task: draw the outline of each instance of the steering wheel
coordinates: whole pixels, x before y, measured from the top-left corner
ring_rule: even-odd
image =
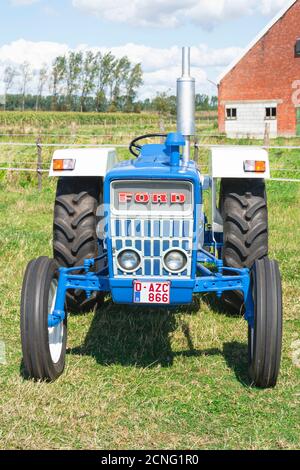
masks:
[[[160,137],[167,137],[167,134],[155,133],[151,134],[146,134],[138,137],[131,141],[129,148],[130,153],[137,158],[138,157],[139,157],[142,147],[141,145],[137,145],[138,142],[147,138]]]

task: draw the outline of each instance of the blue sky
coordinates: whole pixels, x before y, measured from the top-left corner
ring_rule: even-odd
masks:
[[[106,50],[111,49],[117,56],[126,54],[134,61],[141,61],[145,75],[145,84],[141,92],[142,96],[154,95],[156,91],[172,89],[179,70],[180,60],[180,46],[185,45],[193,45],[194,73],[198,81],[198,91],[213,93],[213,87],[208,80],[216,81],[219,74],[240,52],[266,24],[289,0],[93,0],[1,0],[0,64],[4,65],[9,62],[20,63],[25,60],[31,63],[36,70],[42,62],[51,62],[56,54],[64,53],[68,48],[91,47]]]

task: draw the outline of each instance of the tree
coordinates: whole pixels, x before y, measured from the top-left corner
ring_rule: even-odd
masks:
[[[127,56],[126,56],[116,59],[113,69],[113,72],[110,86],[111,90],[110,97],[110,106],[116,109],[118,108],[118,102],[121,96],[122,86],[126,87],[126,83],[127,83],[130,72],[131,65],[129,60]]]
[[[216,96],[212,96],[210,100],[210,108],[213,110],[217,109],[218,105],[218,97]]]
[[[160,114],[170,114],[172,111],[172,97],[169,96],[167,92],[160,92],[162,93],[157,93],[156,97],[154,98],[152,103],[154,110],[158,112]]]
[[[125,111],[130,112],[133,110],[133,105],[134,101],[136,98],[138,88],[143,84],[143,74],[141,66],[141,64],[137,64],[132,67],[128,77],[126,81],[126,96]]]
[[[8,106],[7,96],[8,92],[13,86],[16,75],[20,75],[20,92],[9,98],[9,108],[14,109],[21,105],[22,109],[28,108],[33,109],[71,110],[92,111],[96,108],[98,112],[117,110],[127,111],[140,110],[143,104],[135,102],[138,88],[143,84],[141,64],[131,64],[127,56],[117,58],[110,52],[103,54],[89,50],[76,52],[72,51],[65,55],[56,57],[50,68],[45,64],[38,70],[34,71],[36,79],[36,94],[28,95],[29,84],[34,76],[29,62],[25,62],[17,69],[10,66],[6,68],[3,78],[5,94],[5,108]],[[45,89],[47,84],[51,93],[46,97]],[[153,105],[149,100],[149,106]]]
[[[11,66],[7,66],[4,71],[3,81],[4,83],[4,110],[6,110],[7,99],[7,95],[9,91],[13,86],[16,76],[17,78],[18,72],[15,68]]]
[[[85,111],[86,101],[88,96],[94,91],[95,87],[95,81],[98,71],[97,55],[96,55],[91,51],[87,51],[84,56],[82,61],[82,65],[79,78],[80,84],[81,93],[80,102],[81,112]]]
[[[26,94],[28,87],[29,84],[32,79],[32,71],[31,66],[28,62],[24,61],[20,66],[21,87],[22,107],[22,111],[26,110],[25,109],[25,100]]]
[[[203,110],[209,110],[209,96],[205,94],[196,94],[196,109],[200,111]]]
[[[115,58],[111,52],[105,53],[103,56],[99,51],[96,56],[97,64],[97,74],[98,72],[96,91],[96,110],[99,112],[105,110],[107,103],[106,91],[110,84],[111,84],[114,71],[115,63]]]
[[[59,95],[62,91],[62,88],[65,75],[65,60],[64,56],[58,56],[54,61],[52,68],[50,79],[50,92],[52,96],[52,104],[51,106],[52,110],[57,110],[58,106],[58,99]]]
[[[44,88],[47,82],[49,77],[48,72],[48,68],[46,64],[45,63],[39,71],[38,80],[38,85],[37,92],[35,108],[37,112],[38,111],[40,103]]]
[[[75,52],[71,51],[69,54],[64,57],[65,77],[66,84],[67,102],[67,106],[70,111],[73,107],[73,100],[74,96],[78,90],[79,86],[79,79],[81,71],[83,59],[83,55],[82,52]]]

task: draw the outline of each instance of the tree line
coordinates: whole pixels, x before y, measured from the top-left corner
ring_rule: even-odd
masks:
[[[152,99],[145,99],[142,104],[143,111],[155,111],[163,115],[176,115],[177,105],[177,99],[175,95],[168,94],[167,92],[160,92],[162,93],[157,93],[156,97]],[[213,111],[217,110],[218,104],[218,96],[209,96],[206,94],[196,94],[195,101],[195,105],[196,111]]]
[[[105,53],[89,51],[71,51],[63,56],[58,56],[50,66],[45,64],[38,70],[33,70],[29,63],[25,62],[20,65],[7,65],[4,69],[0,78],[3,84],[3,95],[0,101],[0,109],[9,110],[77,111],[86,112],[131,112],[152,111],[167,115],[176,114],[176,97],[166,92],[159,93],[152,99],[148,98],[142,101],[137,99],[138,91],[143,83],[143,74],[141,64],[132,64],[126,55],[118,59],[110,52]],[[210,97],[204,94],[196,94],[196,111],[213,110],[217,108],[217,96]]]
[[[61,111],[116,111],[121,110],[129,112],[134,110],[138,90],[143,83],[143,76],[141,64],[132,64],[126,55],[118,59],[110,52],[105,53],[89,51],[72,51],[65,55],[57,57],[51,66],[45,64],[38,70],[33,70],[29,63],[25,62],[18,66],[10,65],[5,67],[1,78],[4,92],[2,99],[2,108],[6,110],[19,109],[23,110],[27,109]]]

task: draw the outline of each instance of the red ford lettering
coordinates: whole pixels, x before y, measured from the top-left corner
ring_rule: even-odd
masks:
[[[152,196],[152,202],[155,203],[166,203],[168,202],[168,198],[166,193],[154,193]]]
[[[122,203],[130,202],[132,198],[133,194],[133,193],[132,193],[123,192],[119,193],[119,202]]]
[[[150,201],[150,197],[148,193],[136,193],[135,198],[135,202],[138,203],[148,203]]]
[[[186,198],[185,194],[181,193],[172,193],[169,195],[166,193],[154,193],[140,192],[136,193],[122,192],[119,195],[119,202],[124,203],[131,202],[132,198],[134,198],[134,201],[139,204],[146,204],[150,202],[150,201],[154,204],[166,204],[170,201],[170,204],[183,204],[186,202]]]
[[[172,204],[176,203],[183,204],[185,201],[185,195],[181,193],[172,193],[171,196],[171,202]]]

